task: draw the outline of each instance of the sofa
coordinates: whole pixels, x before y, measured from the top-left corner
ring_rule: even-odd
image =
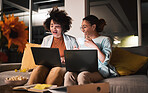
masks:
[[[108,78],[101,81],[99,82],[108,82],[110,86],[110,93],[148,93],[148,59],[143,66],[138,69],[139,70],[134,73],[128,75],[124,75],[117,77]],[[31,73],[32,72],[15,72],[14,69],[19,69],[21,67],[21,63],[11,63],[7,64],[0,64],[0,85],[4,85],[5,84],[4,79],[7,77],[16,76],[14,75],[19,75],[24,76],[29,78],[29,77]],[[139,46],[137,47],[120,48],[123,49],[132,53],[134,53],[134,54],[148,57],[148,46]]]

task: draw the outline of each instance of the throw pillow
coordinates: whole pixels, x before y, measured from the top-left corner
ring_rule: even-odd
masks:
[[[135,54],[132,53],[120,48],[114,48],[110,62],[111,65],[112,63],[113,67],[114,65],[116,69],[120,75],[128,75],[136,73],[147,61],[148,59],[148,57],[142,56]]]
[[[25,48],[22,60],[21,69],[26,69],[27,70],[35,68],[37,65],[35,65],[34,59],[32,54],[31,47],[40,47],[42,46],[38,44],[28,43],[26,44],[26,48]]]

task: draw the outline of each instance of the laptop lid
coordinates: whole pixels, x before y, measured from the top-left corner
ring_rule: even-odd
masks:
[[[66,50],[64,51],[66,66],[66,70],[68,71],[75,72],[88,71],[93,72],[98,71],[98,63],[97,50]]]
[[[61,61],[60,57],[59,50],[58,48],[53,48],[39,47],[31,47],[32,52],[34,59],[36,65],[43,65],[47,67],[52,67],[61,66]]]

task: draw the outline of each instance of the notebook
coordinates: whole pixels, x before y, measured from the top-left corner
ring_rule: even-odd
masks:
[[[74,72],[78,72],[85,71],[94,72],[98,71],[98,61],[97,50],[65,50],[64,53],[66,66],[66,70],[69,71]]]
[[[36,65],[43,65],[47,67],[52,67],[61,66],[61,61],[60,57],[59,50],[58,48],[53,48],[39,47],[31,47],[32,52],[34,59]]]

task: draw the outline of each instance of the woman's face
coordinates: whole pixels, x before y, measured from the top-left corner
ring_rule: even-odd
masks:
[[[81,29],[85,36],[89,36],[93,35],[95,30],[93,28],[89,22],[85,20],[83,20],[82,24]]]
[[[56,23],[52,20],[51,19],[50,26],[50,30],[52,34],[54,37],[59,38],[62,36],[62,29],[61,25]]]

